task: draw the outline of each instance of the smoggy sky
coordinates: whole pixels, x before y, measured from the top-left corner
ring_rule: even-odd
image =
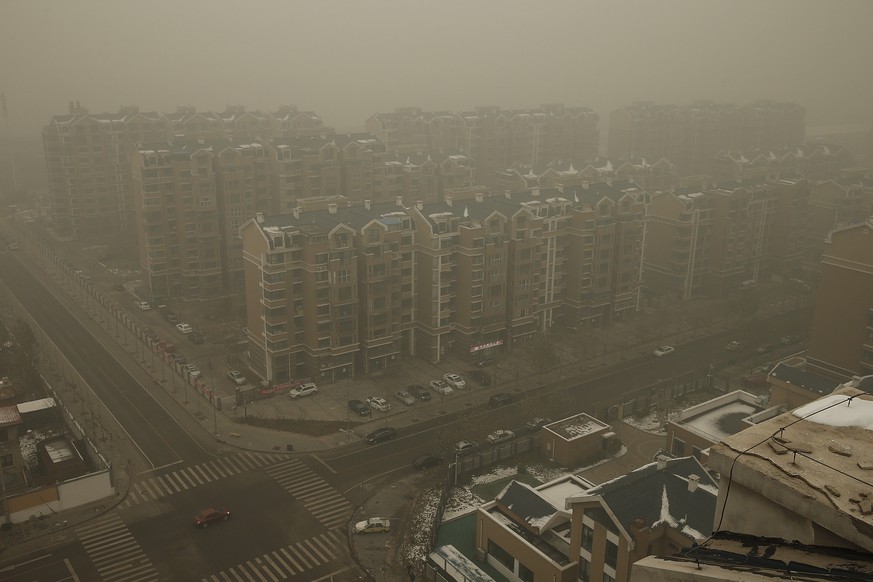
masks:
[[[141,109],[172,113],[178,105],[193,105],[202,110],[223,110],[227,104],[240,104],[251,110],[275,111],[281,103],[320,113],[326,124],[342,131],[361,130],[368,116],[410,104],[429,110],[464,110],[487,104],[506,108],[531,107],[554,102],[594,108],[604,124],[612,110],[637,100],[682,104],[701,99],[743,104],[760,98],[795,101],[806,107],[808,126],[858,124],[868,128],[873,120],[873,33],[873,0],[545,0],[541,2],[510,0],[298,0],[233,2],[225,0],[3,0],[0,4],[0,91],[6,96],[11,136],[35,136],[53,114],[65,114],[69,100],[77,100],[93,113],[117,111],[120,105],[138,105]]]

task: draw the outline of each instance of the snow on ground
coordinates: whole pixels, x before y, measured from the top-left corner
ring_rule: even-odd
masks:
[[[413,512],[412,525],[406,536],[404,536],[402,544],[398,551],[401,563],[417,565],[423,563],[427,556],[430,543],[430,535],[434,525],[434,520],[440,498],[440,488],[432,487],[424,491],[418,498]]]
[[[661,424],[658,412],[654,410],[643,417],[632,416],[624,417],[621,421],[640,430],[653,434],[661,435],[666,434],[666,430]],[[669,421],[674,421],[680,417],[680,411],[670,411],[667,416]]]

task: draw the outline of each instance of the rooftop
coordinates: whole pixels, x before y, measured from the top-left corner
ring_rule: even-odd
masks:
[[[724,473],[730,467],[733,481],[756,491],[779,491],[778,499],[771,500],[860,547],[873,552],[873,450],[870,446],[873,427],[873,396],[856,386],[866,386],[862,379],[857,379],[826,396],[796,409],[746,429],[711,447],[710,466]]]
[[[572,440],[584,437],[598,432],[610,430],[610,426],[584,413],[560,420],[544,426],[543,428],[552,432],[566,440]]]
[[[753,423],[748,418],[766,409],[758,396],[739,390],[718,397],[681,411],[679,419],[672,422],[686,428],[712,442],[718,442],[745,429]]]

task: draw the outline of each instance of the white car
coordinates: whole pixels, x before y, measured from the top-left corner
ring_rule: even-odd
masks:
[[[197,378],[201,376],[201,371],[196,365],[192,364],[187,364],[182,367],[189,373],[192,378]]]
[[[289,392],[289,396],[291,399],[295,399],[317,393],[318,390],[317,385],[311,382],[308,382],[296,387],[291,389]]]
[[[653,353],[655,357],[661,357],[670,354],[672,354],[676,349],[672,346],[663,345],[656,349]]]
[[[135,304],[140,310],[145,311],[151,310],[151,306],[148,302],[144,301],[136,301]]]
[[[443,380],[448,384],[454,388],[459,390],[464,389],[466,385],[464,379],[460,376],[456,374],[450,373],[444,374]]]
[[[386,412],[390,411],[391,405],[384,398],[378,397],[370,397],[366,399],[366,400],[370,407],[378,411],[382,412]]]
[[[193,332],[193,329],[189,324],[185,323],[179,323],[175,326],[178,331],[184,335],[185,335],[189,334]]]
[[[446,395],[450,394],[454,391],[447,383],[441,380],[434,380],[430,382],[430,387],[437,392],[441,394]]]
[[[363,521],[357,522],[355,525],[355,534],[362,534],[384,532],[390,531],[391,527],[389,518],[374,517]]]
[[[512,440],[515,436],[513,432],[509,430],[500,429],[495,431],[487,436],[486,439],[489,444],[496,444]]]
[[[246,385],[248,379],[240,372],[236,370],[231,370],[227,372],[227,376],[238,386]]]

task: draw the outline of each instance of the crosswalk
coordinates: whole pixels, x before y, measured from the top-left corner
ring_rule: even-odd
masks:
[[[210,576],[202,578],[202,582],[225,582],[241,581],[276,582],[294,577],[337,559],[343,545],[343,537],[335,531],[327,531],[316,536],[295,543],[246,561]]]
[[[344,525],[352,512],[352,508],[348,501],[310,468],[297,459],[289,459],[284,462],[278,463],[265,468],[266,472],[297,500],[301,502],[306,509],[328,529],[334,528]]]
[[[278,454],[243,452],[185,468],[166,474],[131,483],[127,497],[118,506],[119,510],[143,503],[154,501],[223,478],[234,476],[250,470],[260,468],[287,458]]]
[[[143,582],[160,580],[160,576],[152,564],[119,516],[111,512],[90,522],[85,526],[76,529],[75,533],[98,572],[102,581],[109,582]]]

